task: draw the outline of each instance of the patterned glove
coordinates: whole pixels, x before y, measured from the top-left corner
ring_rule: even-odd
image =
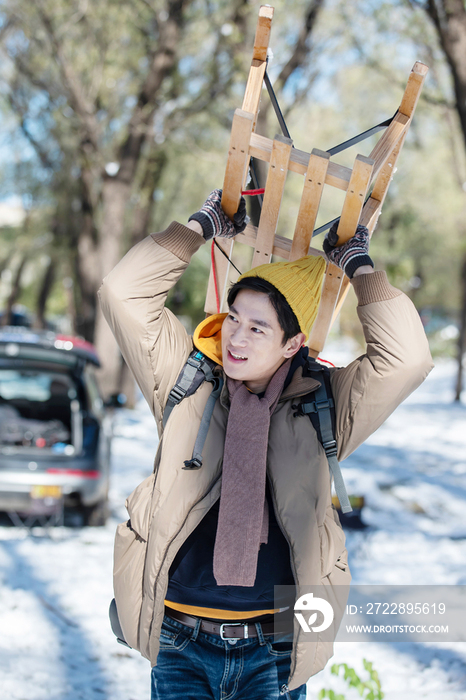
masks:
[[[241,197],[238,209],[231,221],[222,209],[221,205],[222,189],[216,189],[209,195],[204,204],[199,211],[190,216],[188,221],[195,220],[200,224],[203,230],[203,236],[205,240],[209,240],[214,237],[232,238],[244,230],[249,219],[246,215],[246,204],[244,198]]]
[[[369,232],[367,228],[359,223],[355,235],[345,243],[337,248],[338,240],[337,231],[339,220],[334,223],[323,242],[323,249],[330,261],[342,269],[349,278],[351,279],[358,268],[364,265],[369,265],[374,268],[374,263],[368,254],[369,244]]]

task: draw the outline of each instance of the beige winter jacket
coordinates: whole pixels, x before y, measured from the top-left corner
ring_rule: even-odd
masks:
[[[103,312],[156,420],[160,437],[154,472],[131,495],[126,502],[130,520],[118,527],[115,546],[114,589],[121,625],[127,642],[156,665],[170,565],[180,547],[220,495],[224,439],[229,407],[225,387],[215,407],[203,453],[203,467],[197,471],[182,470],[183,462],[190,459],[205,404],[211,391],[211,384],[204,382],[196,393],[175,407],[163,432],[162,419],[167,397],[194,345],[178,319],[164,306],[166,296],[186,268],[192,255],[204,241],[198,233],[173,222],[166,231],[151,235],[131,249],[104,281],[99,294]],[[358,312],[365,334],[367,352],[347,367],[333,371],[331,378],[336,407],[336,435],[339,461],[351,454],[424,379],[432,367],[427,341],[416,310],[408,298],[388,283],[384,272],[359,276],[353,282],[358,298]],[[267,468],[276,515],[290,546],[292,567],[297,585],[348,585],[350,580],[343,532],[331,503],[328,461],[310,421],[293,418],[295,399],[315,389],[317,381],[303,376],[300,368],[283,394],[271,419]],[[292,690],[323,668],[332,653],[332,644],[321,640],[309,643],[296,622],[289,685]]]

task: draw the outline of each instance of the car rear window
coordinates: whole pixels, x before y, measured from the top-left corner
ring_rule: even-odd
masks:
[[[0,444],[21,447],[49,448],[60,445],[64,448],[72,442],[72,415],[78,407],[78,392],[73,378],[67,374],[43,370],[12,368],[0,368]]]

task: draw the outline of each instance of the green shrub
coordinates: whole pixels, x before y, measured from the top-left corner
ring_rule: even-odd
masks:
[[[347,683],[349,688],[354,687],[359,693],[364,700],[382,700],[384,696],[378,674],[373,668],[373,663],[363,659],[364,668],[368,673],[368,680],[363,680],[359,677],[354,668],[350,667],[345,663],[331,665],[331,673],[339,677],[342,670],[343,672],[343,678]],[[338,693],[330,689],[321,689],[318,695],[318,700],[322,700],[326,698],[330,700],[346,700],[345,695]]]

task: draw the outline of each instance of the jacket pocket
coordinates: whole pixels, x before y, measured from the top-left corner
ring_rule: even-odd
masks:
[[[345,549],[345,535],[338,521],[334,508],[330,505],[327,509],[323,524],[319,528],[319,532],[321,551],[321,573],[322,579],[332,573],[336,564],[339,560],[341,554]]]
[[[139,485],[126,501],[126,506],[129,516],[129,520],[118,525],[115,538],[113,575],[114,591],[119,620],[127,645],[139,650],[139,623],[143,592],[143,578],[150,522],[151,506],[156,495],[154,491],[154,483],[155,477],[154,473]]]
[[[335,635],[342,618],[349,593],[351,575],[348,563],[348,555],[345,545],[345,535],[339,523],[336,519],[333,507],[329,505],[324,523],[319,529],[321,541],[321,582],[326,590],[324,597],[331,603],[334,613],[334,625]]]

